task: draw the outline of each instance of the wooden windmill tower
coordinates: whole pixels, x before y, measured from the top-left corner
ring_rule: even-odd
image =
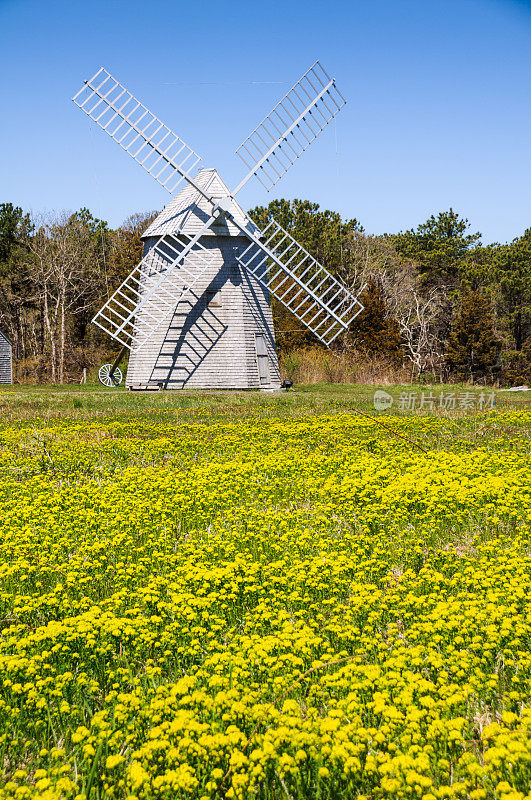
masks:
[[[278,388],[280,384],[269,293],[256,278],[240,268],[238,259],[248,246],[248,240],[230,220],[221,215],[200,239],[201,253],[197,252],[197,270],[186,278],[195,281],[185,296],[170,313],[160,312],[164,319],[143,344],[131,353],[127,378],[128,386],[142,388],[153,384],[168,388]],[[195,236],[209,216],[209,203],[192,187],[187,185],[144,232],[145,252],[148,259],[152,252],[156,272],[157,242],[161,236]],[[219,198],[227,195],[229,191],[215,170],[202,170],[195,179],[200,187]],[[239,206],[235,208],[240,224],[246,224],[248,218]],[[150,322],[142,320],[142,311],[136,316],[137,327]]]
[[[334,82],[317,61],[264,119],[236,151],[250,171],[232,192],[214,169],[197,171],[201,158],[135,98],[102,67],[72,99],[162,185],[172,194],[184,180],[187,184],[144,233],[144,257],[92,320],[131,352],[127,376],[129,388],[279,388],[280,380],[271,311],[271,295],[281,302],[327,347],[363,309],[358,300],[314,259],[298,242],[273,219],[261,232],[234,200],[237,194],[254,174],[269,191],[345,103]],[[104,368],[106,385],[115,384],[116,364]]]

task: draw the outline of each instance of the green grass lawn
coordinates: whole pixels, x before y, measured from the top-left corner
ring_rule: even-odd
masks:
[[[322,384],[297,386],[288,392],[192,391],[129,392],[123,386],[108,390],[99,384],[69,385],[19,385],[0,388],[0,414],[3,422],[64,419],[84,419],[135,414],[154,421],[165,415],[180,415],[189,422],[234,420],[252,417],[286,417],[310,414],[325,414],[359,410],[380,416],[398,416],[421,413],[430,413],[458,418],[474,416],[474,409],[465,412],[457,407],[455,411],[441,412],[436,401],[434,409],[418,410],[422,391],[427,396],[431,392],[438,402],[441,392],[461,395],[467,392],[479,397],[480,393],[489,394],[494,390],[464,385],[432,385],[418,384],[403,386],[375,386],[359,384]],[[513,393],[495,390],[495,402],[498,409],[531,409],[531,393]],[[374,393],[379,388],[389,393],[395,401],[391,409],[384,412],[375,411],[373,404]],[[398,399],[403,391],[417,396],[417,408],[413,411],[402,411],[397,408]]]

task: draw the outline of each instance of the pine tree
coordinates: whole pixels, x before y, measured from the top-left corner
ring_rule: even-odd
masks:
[[[398,252],[417,262],[420,273],[426,285],[439,285],[454,284],[463,273],[468,255],[479,244],[481,233],[468,233],[469,223],[466,218],[461,218],[451,207],[448,211],[440,213],[436,216],[432,215],[426,222],[413,229],[391,237]]]
[[[396,320],[391,317],[383,295],[381,285],[375,280],[371,278],[359,299],[364,308],[355,321],[352,328],[357,348],[368,355],[377,355],[392,359],[398,363],[402,361],[403,355],[399,326]]]
[[[490,303],[480,291],[468,290],[462,293],[459,311],[452,325],[449,338],[446,359],[447,364],[459,380],[476,379],[490,375],[497,362],[501,346],[494,329]]]

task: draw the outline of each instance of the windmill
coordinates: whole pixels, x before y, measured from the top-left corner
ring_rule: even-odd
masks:
[[[316,61],[235,151],[249,171],[231,192],[214,169],[199,169],[201,158],[102,67],[76,94],[72,100],[172,195],[183,183],[184,187],[144,232],[144,257],[91,320],[123,346],[119,360],[100,369],[100,380],[111,387],[122,379],[117,365],[125,352],[130,351],[127,379],[129,388],[279,388],[280,380],[271,309],[271,296],[277,299],[328,348],[362,310],[359,300],[324,268],[274,219],[260,231],[234,198],[253,176],[269,191],[343,107],[346,101],[320,63]]]

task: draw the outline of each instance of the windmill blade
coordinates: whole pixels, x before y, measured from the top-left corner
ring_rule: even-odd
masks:
[[[134,353],[142,347],[179,303],[186,296],[201,277],[214,263],[215,258],[209,250],[199,243],[199,239],[216,219],[212,216],[194,238],[184,234],[161,236],[156,245],[148,251],[141,261],[93,318],[92,322]]]
[[[169,192],[173,193],[179,184],[185,179],[206,197],[203,191],[197,187],[190,173],[201,162],[201,157],[144,106],[111,75],[102,67],[82,88],[72,99],[79,107],[128,153]]]
[[[250,272],[292,313],[321,341],[327,346],[342,332],[346,330],[363,308],[358,299],[340,283],[305,250],[293,237],[273,219],[263,231],[261,238],[246,231],[252,242],[238,259],[241,266]]]
[[[273,187],[341,109],[345,105],[346,101],[320,63],[316,61],[240,146],[236,152],[250,171],[233,193],[233,196],[242,188],[252,175],[256,176],[268,191]]]

